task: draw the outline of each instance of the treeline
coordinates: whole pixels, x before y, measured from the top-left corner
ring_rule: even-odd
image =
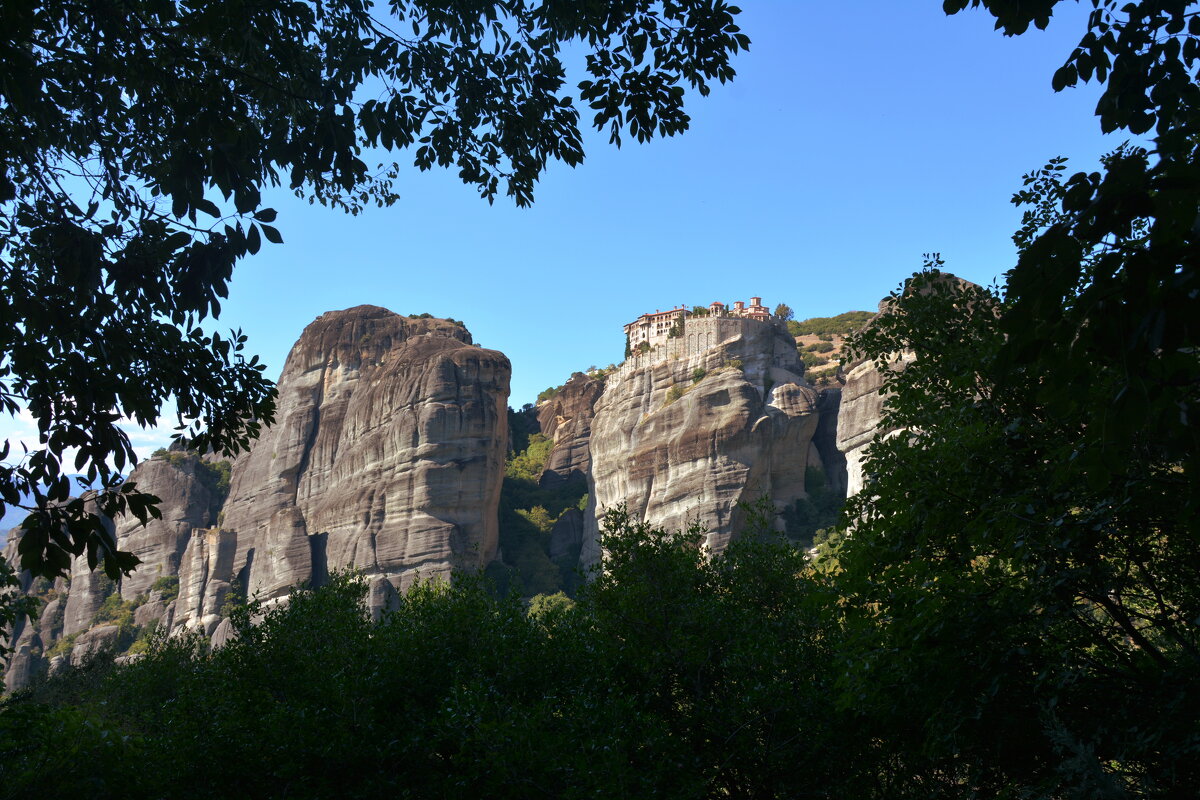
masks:
[[[851,311],[832,317],[815,317],[801,321],[789,320],[787,324],[789,332],[794,336],[808,335],[835,334],[846,336],[854,333],[863,327],[875,315],[871,312],[865,311]]]
[[[344,574],[317,591],[296,591],[288,604],[265,613],[250,604],[234,611],[237,639],[213,651],[195,636],[155,637],[141,658],[120,668],[102,660],[39,685],[7,701],[0,716],[0,797],[57,796],[86,788],[92,797],[233,796],[375,797],[387,791],[413,797],[865,796],[883,751],[858,714],[838,709],[836,623],[819,577],[792,546],[744,540],[716,559],[705,558],[699,531],[667,534],[613,513],[607,520],[607,568],[571,602],[537,600],[531,611],[513,594],[500,597],[479,577],[418,585],[376,622],[364,608],[365,584]]]
[[[365,609],[365,583],[345,573],[318,590],[296,590],[287,604],[265,612],[252,602],[233,610],[237,638],[214,651],[198,636],[152,637],[140,658],[121,667],[102,657],[8,699],[0,711],[0,797],[60,796],[86,789],[92,797],[376,797],[384,792],[413,797],[915,798],[1188,796],[1169,789],[1195,775],[1136,763],[1136,792],[1093,793],[1091,758],[1070,759],[1070,741],[1057,742],[1063,758],[1056,758],[1031,702],[1008,706],[1004,727],[980,731],[981,719],[956,716],[957,706],[935,702],[930,679],[913,681],[909,698],[895,695],[878,648],[889,639],[885,620],[864,625],[834,543],[818,560],[767,533],[742,537],[720,556],[706,556],[700,531],[666,532],[635,521],[618,509],[605,520],[606,567],[571,601],[540,596],[527,606],[513,593],[500,597],[480,575],[419,584],[376,621]],[[929,748],[933,731],[958,728],[953,746]]]

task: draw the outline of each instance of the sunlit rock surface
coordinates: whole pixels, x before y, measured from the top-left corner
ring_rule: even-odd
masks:
[[[769,496],[779,511],[805,494],[805,468],[822,465],[812,441],[818,425],[818,394],[806,383],[794,340],[781,323],[705,318],[687,321],[683,335],[651,353],[633,356],[610,378],[595,408],[590,440],[592,467],[582,560],[585,566],[600,560],[599,521],[605,508],[624,503],[632,515],[672,530],[697,522],[707,529],[706,544],[715,551],[722,550],[747,521],[738,504]]]
[[[325,314],[309,325],[290,353],[280,379],[276,422],[233,464],[228,499],[221,505],[214,472],[196,457],[176,452],[142,463],[130,477],[141,490],[160,496],[163,518],[144,526],[123,518],[115,530],[120,548],[133,551],[143,563],[117,587],[79,559],[68,582],[25,581],[26,589],[50,601],[37,623],[22,622],[11,634],[17,653],[5,678],[12,690],[52,664],[75,664],[104,648],[125,648],[131,633],[158,624],[173,630],[189,628],[220,640],[230,635],[226,618],[231,605],[253,596],[271,604],[297,585],[321,583],[332,570],[353,568],[363,573],[371,586],[367,601],[378,611],[414,580],[487,565],[496,556],[498,507],[507,438],[507,404],[511,366],[504,354],[474,346],[466,329],[447,320],[406,318],[378,307],[364,306]],[[116,611],[128,611],[124,630],[101,616],[105,601],[118,592]],[[6,549],[15,557],[15,540]]]

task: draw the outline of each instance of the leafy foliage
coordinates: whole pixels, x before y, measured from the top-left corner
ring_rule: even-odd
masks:
[[[829,359],[819,355],[806,349],[799,352],[800,359],[804,363],[806,367],[816,367],[823,366],[830,363]]]
[[[527,445],[525,449],[512,455],[506,462],[505,473],[507,477],[534,483],[540,481],[547,460],[555,444],[552,439],[540,433],[532,433],[527,438]]]
[[[774,316],[780,319],[787,320],[792,320],[794,313],[790,306],[781,302],[774,308]]]
[[[158,592],[163,603],[168,603],[177,598],[179,593],[179,578],[175,575],[166,575],[158,577],[151,585],[150,592]]]
[[[573,590],[577,583],[574,562],[556,563],[549,558],[549,534],[554,524],[569,509],[575,508],[586,491],[586,484],[580,481],[570,481],[556,486],[542,486],[542,478],[547,460],[553,448],[553,440],[539,432],[527,434],[525,449],[511,454],[506,463],[506,475],[502,487],[500,506],[500,544],[505,564],[491,567],[490,577],[502,595],[515,588],[526,595],[550,594],[565,588]]]
[[[1006,357],[1006,321],[1017,303],[930,271],[917,276],[894,298],[893,308],[858,336],[854,347],[877,362],[887,393],[883,427],[905,431],[871,444],[865,466],[870,482],[846,509],[855,530],[838,552],[838,581],[858,645],[846,654],[851,693],[868,703],[863,710],[890,725],[915,725],[907,758],[942,793],[959,784],[1045,796],[1155,796],[1200,782],[1200,735],[1193,724],[1200,707],[1200,564],[1194,544],[1189,469],[1149,426],[1128,449],[1107,435],[1103,444],[1121,454],[1107,481],[1089,480],[1086,456],[1097,424],[1087,404],[1119,390],[1120,382],[1104,360],[1092,360],[1093,381],[1031,392],[1064,354],[1047,351],[1017,374]],[[888,369],[895,352],[912,349],[918,357],[901,372]]]
[[[11,565],[0,557],[0,664],[5,663],[11,651],[8,645],[8,632],[12,631],[19,620],[27,618],[36,619],[41,602],[36,596],[22,592],[22,584]]]
[[[805,548],[815,546],[817,534],[835,528],[839,521],[840,514],[844,503],[844,498],[829,487],[823,469],[816,466],[808,466],[806,470],[805,485],[806,497],[799,498],[783,510],[782,514],[785,524],[788,538]]]
[[[6,299],[0,332],[0,409],[12,415],[27,407],[39,424],[39,445],[17,465],[0,466],[2,505],[20,505],[22,494],[33,496],[20,544],[21,566],[41,575],[64,575],[73,556],[85,555],[115,578],[137,565],[132,553],[119,553],[103,519],[130,512],[143,521],[158,514],[156,500],[119,477],[137,458],[119,420],[156,425],[168,397],[178,406],[179,435],[196,450],[237,454],[273,419],[275,392],[256,357],[244,356],[245,336],[208,331],[207,322],[218,317],[236,262],[282,239],[261,193],[282,184],[301,196],[352,212],[395,201],[398,164],[363,159],[406,149],[419,169],[449,168],[490,202],[501,192],[523,206],[533,202],[533,185],[553,160],[576,166],[584,157],[576,102],[585,103],[618,146],[624,134],[641,141],[687,130],[686,87],[707,95],[711,82],[732,79],[730,57],[750,44],[733,21],[738,9],[711,0],[638,0],[620,5],[502,0],[462,3],[267,0],[250,4],[182,4],[160,0],[85,3],[43,0],[4,7],[0,56],[0,250],[0,286]],[[588,74],[574,100],[565,80],[562,49],[581,42]],[[99,487],[88,503],[75,499],[61,457],[76,447],[74,468]]]
[[[364,797],[395,793],[437,797],[594,797],[865,796],[871,751],[853,716],[838,711],[833,693],[835,630],[821,614],[825,596],[807,576],[804,557],[786,545],[747,541],[711,560],[698,548],[699,532],[666,533],[635,522],[618,510],[608,517],[604,545],[612,555],[609,567],[573,602],[561,595],[537,597],[527,610],[516,596],[497,597],[477,579],[462,575],[453,583],[419,583],[376,622],[364,609],[365,584],[351,575],[335,576],[319,590],[294,592],[288,603],[268,610],[250,606],[236,619],[237,638],[210,652],[195,636],[153,637],[138,661],[89,675],[72,671],[0,706],[0,790],[20,797],[46,785],[63,795],[85,786],[100,796],[279,796],[298,786],[309,797]],[[60,762],[65,768],[51,776],[40,770]]]

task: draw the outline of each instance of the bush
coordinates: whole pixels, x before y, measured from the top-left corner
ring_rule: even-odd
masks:
[[[706,370],[699,367],[692,371],[691,378],[693,384],[700,382],[707,374]]]
[[[105,599],[95,614],[92,620],[92,625],[100,625],[113,624],[125,631],[133,628],[133,613],[139,604],[134,601],[126,601],[122,599],[119,593],[115,592]]]
[[[133,641],[125,652],[126,655],[139,655],[149,652],[157,638],[165,636],[165,632],[162,628],[159,620],[153,620],[147,625],[139,630]]]
[[[540,480],[546,463],[554,445],[553,440],[540,433],[533,433],[528,438],[528,443],[525,450],[512,456],[506,464],[505,473],[508,477],[530,481],[536,483]]]
[[[56,657],[60,655],[67,655],[72,651],[75,642],[80,633],[74,633],[60,638],[50,649],[45,652],[44,657],[48,660]]]
[[[800,358],[806,367],[812,367],[823,366],[830,363],[830,359],[805,351],[800,351]]]
[[[605,568],[574,601],[550,591],[524,605],[515,597],[494,597],[478,577],[416,584],[376,622],[365,609],[366,586],[354,576],[334,575],[323,588],[293,592],[288,602],[265,612],[254,627],[241,615],[236,638],[210,653],[196,637],[147,637],[142,658],[112,670],[82,693],[58,692],[49,706],[16,698],[0,709],[0,785],[15,796],[33,796],[36,787],[58,797],[98,789],[98,796],[280,797],[283,780],[309,797],[525,797],[535,794],[580,797],[867,797],[867,785],[882,774],[887,741],[864,734],[855,709],[838,705],[836,649],[842,635],[802,554],[779,542],[740,541],[716,556],[701,548],[702,531],[667,532],[633,520],[619,508],[604,519]]]
[[[808,352],[819,353],[825,353],[830,352],[834,349],[834,345],[830,342],[824,341],[820,341],[810,345],[805,348]]]
[[[570,612],[575,606],[575,602],[562,591],[552,594],[539,594],[530,599],[528,615],[533,620],[552,622],[556,616]]]
[[[163,603],[168,603],[176,599],[179,593],[179,580],[178,576],[166,575],[168,576],[161,576],[154,581],[150,587],[150,591],[156,591],[160,593],[160,598]]]
[[[677,384],[669,388],[666,394],[666,404],[670,404],[676,401],[682,397],[684,393],[683,387]]]

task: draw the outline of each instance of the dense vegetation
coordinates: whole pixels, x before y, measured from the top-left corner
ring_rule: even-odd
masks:
[[[149,641],[144,658],[118,670],[99,662],[7,700],[0,714],[0,793],[111,796],[276,796],[606,797],[1045,798],[1193,798],[1200,788],[1200,412],[1198,192],[1200,18],[1185,1],[1096,2],[1086,36],[1053,80],[1058,87],[1096,76],[1105,84],[1098,111],[1103,129],[1154,134],[1153,149],[1120,147],[1096,171],[1068,176],[1058,158],[1030,176],[1016,199],[1026,212],[1015,238],[1021,256],[1000,290],[986,290],[947,279],[937,258],[896,292],[887,312],[855,338],[853,349],[886,376],[885,426],[901,432],[871,444],[865,464],[866,487],[847,507],[853,528],[813,531],[817,559],[760,531],[710,558],[699,547],[700,533],[656,531],[616,511],[606,519],[606,567],[574,599],[544,595],[526,609],[514,593],[499,598],[476,578],[418,586],[376,623],[363,609],[363,587],[347,575],[260,618],[252,605],[234,610],[239,638],[215,652],[189,637]],[[1047,23],[1056,1],[947,0],[948,12],[982,4],[1008,34]],[[528,491],[546,444],[530,431],[511,464],[514,486]],[[513,505],[535,530],[554,515],[551,505]],[[917,355],[904,371],[890,369],[898,351]]]
[[[586,483],[580,480],[554,482],[544,487],[542,477],[554,442],[539,431],[534,407],[528,406],[519,411],[509,410],[509,422],[513,445],[507,460],[499,510],[500,544],[503,560],[489,567],[488,576],[501,594],[513,589],[525,596],[554,593],[564,589],[573,593],[580,581],[576,571],[578,551],[559,559],[557,563],[550,558],[550,533],[555,523],[570,509],[581,509],[586,500]]]
[[[802,321],[788,320],[787,325],[792,336],[830,334],[850,335],[862,328],[874,315],[871,311],[851,311],[832,317],[820,317],[810,318]]]
[[[806,469],[805,484],[806,497],[798,499],[782,511],[787,537],[800,547],[809,549],[816,543],[816,539],[823,537],[838,524],[844,501],[842,494],[829,487],[826,475],[821,467],[810,466]]]
[[[400,607],[374,623],[363,607],[364,586],[349,575],[336,578],[323,589],[295,592],[289,604],[251,625],[252,607],[236,612],[238,639],[212,652],[193,636],[154,640],[141,660],[120,669],[98,662],[65,678],[49,680],[7,703],[0,715],[0,796],[60,795],[87,787],[93,797],[307,796],[522,797],[859,796],[869,771],[846,769],[846,758],[859,765],[878,746],[862,734],[856,715],[837,709],[834,619],[823,614],[823,591],[793,547],[745,540],[717,559],[704,558],[698,531],[668,534],[634,523],[617,512],[608,519],[608,568],[572,602],[540,597],[529,610],[514,596],[497,598],[478,578],[420,585],[406,595]]]

